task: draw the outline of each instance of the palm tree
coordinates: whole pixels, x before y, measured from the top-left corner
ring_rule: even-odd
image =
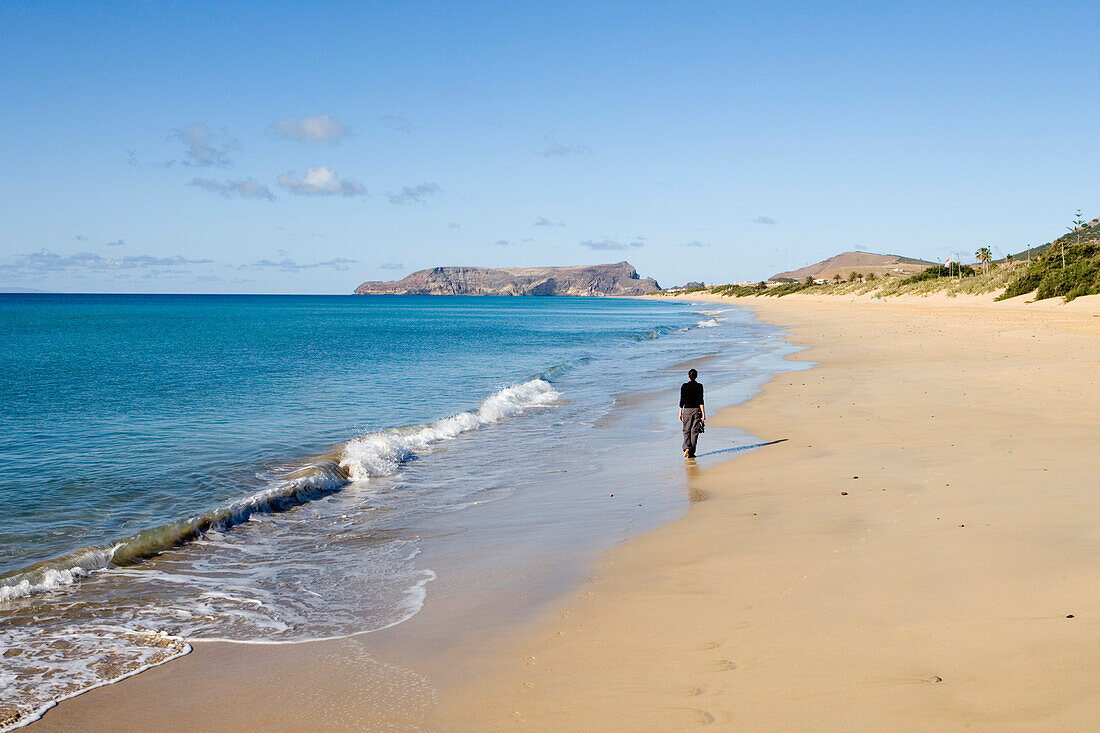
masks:
[[[834,274],[833,278],[834,282],[839,284],[843,279],[840,273],[839,272]]]
[[[979,262],[982,264],[983,274],[988,274],[989,265],[993,259],[991,251],[989,247],[981,247],[976,251],[975,255]]]

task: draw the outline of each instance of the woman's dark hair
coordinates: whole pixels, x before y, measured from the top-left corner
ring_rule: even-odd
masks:
[[[689,368],[688,374],[689,380],[694,381],[697,377],[698,373],[697,372],[694,368],[690,369]]]

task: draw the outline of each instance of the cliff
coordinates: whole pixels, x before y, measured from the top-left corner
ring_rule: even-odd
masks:
[[[624,261],[619,263],[587,266],[510,268],[456,267],[439,267],[415,272],[401,280],[388,282],[374,281],[365,282],[355,289],[355,294],[390,295],[504,295],[527,296],[628,296],[648,294],[660,290],[658,283],[652,278],[641,279],[632,265]]]

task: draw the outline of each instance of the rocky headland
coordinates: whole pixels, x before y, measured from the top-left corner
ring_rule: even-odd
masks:
[[[366,281],[354,290],[355,294],[384,295],[498,295],[521,296],[629,296],[644,295],[662,290],[654,278],[640,278],[636,270],[629,262],[585,266],[508,268],[462,267],[438,267],[415,272],[398,281]]]

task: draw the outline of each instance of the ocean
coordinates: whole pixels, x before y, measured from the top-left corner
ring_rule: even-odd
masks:
[[[0,632],[0,732],[31,722],[59,701],[188,653],[192,642],[295,643],[367,633],[401,624],[430,601],[437,571],[423,551],[427,537],[446,543],[446,528],[523,516],[527,528],[504,531],[501,551],[582,558],[677,515],[686,505],[675,401],[688,364],[698,365],[711,407],[744,401],[773,373],[790,367],[782,358],[792,350],[776,330],[737,308],[645,299],[447,297],[74,295],[0,294]],[[735,430],[707,430],[699,458],[751,448],[755,439]],[[622,497],[613,511],[596,501]]]

